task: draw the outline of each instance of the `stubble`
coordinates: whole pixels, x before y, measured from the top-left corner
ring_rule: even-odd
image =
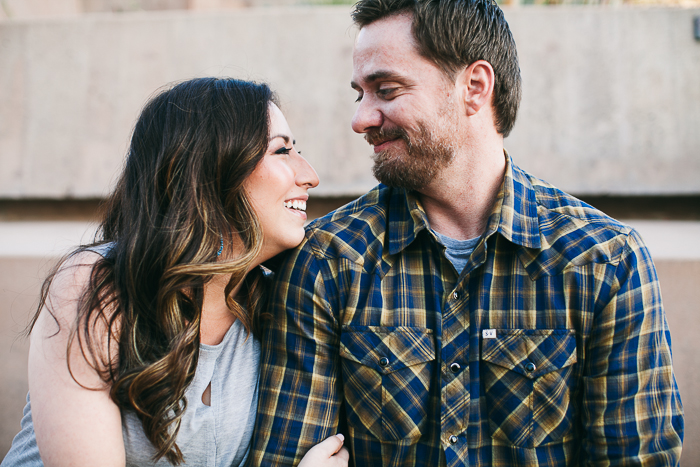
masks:
[[[409,131],[398,127],[377,129],[366,134],[365,139],[372,145],[385,141],[398,138],[403,141],[405,148],[393,148],[381,151],[372,155],[374,163],[373,174],[378,181],[386,185],[394,187],[400,187],[412,190],[419,190],[433,181],[440,171],[448,167],[451,163],[455,154],[455,149],[456,126],[450,117],[454,116],[454,109],[450,102],[446,104],[440,113],[443,117],[439,118],[431,125],[424,121],[419,122]]]

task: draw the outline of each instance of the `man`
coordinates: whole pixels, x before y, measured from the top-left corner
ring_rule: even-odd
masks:
[[[503,143],[514,123],[520,97],[520,78],[515,45],[500,8],[488,0],[360,0],[352,15],[360,30],[354,47],[352,87],[358,91],[358,107],[351,126],[374,147],[374,174],[382,184],[354,202],[309,225],[304,243],[286,258],[277,272],[270,327],[264,339],[260,403],[253,453],[253,465],[294,465],[311,445],[338,431],[344,432],[355,466],[453,466],[678,465],[683,435],[682,407],[672,368],[670,340],[655,270],[648,252],[637,232],[518,168],[504,150]]]

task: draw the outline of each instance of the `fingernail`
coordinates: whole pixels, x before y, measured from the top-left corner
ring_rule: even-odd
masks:
[[[337,433],[336,436],[342,441],[344,441],[344,435],[340,433]]]

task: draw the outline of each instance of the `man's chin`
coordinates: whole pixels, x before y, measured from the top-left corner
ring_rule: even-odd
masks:
[[[420,190],[429,182],[431,177],[421,177],[417,174],[406,167],[389,164],[374,164],[373,171],[374,177],[381,183],[388,186],[398,188],[402,188],[410,190]]]

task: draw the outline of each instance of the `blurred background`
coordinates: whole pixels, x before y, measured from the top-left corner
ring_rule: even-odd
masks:
[[[21,335],[36,304],[40,285],[49,268],[75,244],[92,239],[101,200],[108,193],[122,165],[133,123],[147,98],[167,83],[199,76],[228,76],[269,82],[277,92],[300,149],[316,169],[322,182],[309,201],[309,217],[321,216],[372,188],[370,147],[349,129],[356,94],[350,87],[352,45],[355,33],[349,15],[351,5],[341,0],[0,0],[0,458],[4,457],[18,429],[26,394],[27,341]],[[502,4],[517,43],[523,79],[523,100],[515,128],[505,144],[516,164],[640,230],[656,262],[673,342],[674,362],[686,414],[685,466],[700,466],[700,374],[695,358],[700,351],[700,267],[700,0],[606,1],[602,2],[511,0]]]

